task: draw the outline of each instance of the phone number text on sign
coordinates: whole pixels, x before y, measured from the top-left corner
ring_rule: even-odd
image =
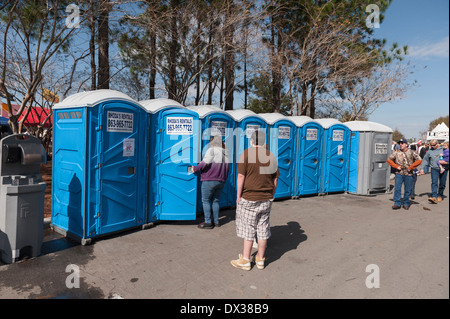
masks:
[[[107,114],[107,132],[117,132],[132,133],[133,131],[133,114],[131,113],[116,112],[112,111],[108,111]]]
[[[193,133],[193,118],[189,117],[168,117],[166,120],[166,131],[168,135],[192,135]]]

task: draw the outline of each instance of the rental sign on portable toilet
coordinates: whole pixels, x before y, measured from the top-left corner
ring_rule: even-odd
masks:
[[[146,222],[147,173],[147,137],[148,133],[147,114],[140,104],[124,94],[113,90],[99,90],[74,94],[54,106],[52,208],[52,228],[70,237],[80,239],[83,244],[98,236],[142,225]]]

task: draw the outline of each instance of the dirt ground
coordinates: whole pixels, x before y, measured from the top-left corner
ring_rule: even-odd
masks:
[[[52,162],[48,160],[47,164],[45,164],[41,165],[41,170],[42,178],[45,183],[47,183],[47,186],[45,192],[44,214],[44,217],[51,217],[52,193]]]

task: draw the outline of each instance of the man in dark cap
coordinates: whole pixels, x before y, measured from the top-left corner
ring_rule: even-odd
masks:
[[[386,162],[397,171],[395,172],[394,203],[392,209],[396,210],[401,208],[402,204],[404,209],[407,210],[410,208],[410,202],[411,188],[413,177],[413,170],[419,166],[422,162],[420,156],[415,152],[408,148],[408,142],[404,139],[400,139],[398,143],[400,150],[391,154]],[[403,204],[401,194],[402,184],[404,184],[404,189]]]

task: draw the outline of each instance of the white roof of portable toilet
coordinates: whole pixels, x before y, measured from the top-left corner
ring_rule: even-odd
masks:
[[[258,115],[262,117],[268,124],[273,124],[278,121],[281,120],[285,119],[286,120],[290,120],[290,117],[285,116],[279,113],[259,113]]]
[[[169,107],[177,107],[181,108],[184,106],[178,102],[171,99],[161,98],[159,99],[154,99],[144,100],[139,102],[146,110],[146,111],[151,113],[155,113],[164,108]]]
[[[200,118],[203,118],[209,114],[214,113],[223,113],[228,114],[228,113],[222,110],[222,109],[215,105],[199,105],[195,106],[192,106],[186,107],[190,110],[194,111],[198,113]]]
[[[115,90],[103,89],[98,90],[76,93],[66,98],[61,102],[54,105],[52,109],[74,108],[77,107],[92,107],[100,103],[110,100],[121,100],[131,102],[138,104],[134,99],[123,93]]]
[[[236,120],[234,121],[240,121],[243,119],[247,117],[253,116],[261,118],[259,115],[252,111],[247,109],[241,109],[237,110],[231,110],[225,111],[229,114]]]
[[[358,131],[363,132],[361,131],[370,132],[382,132],[391,133],[394,131],[389,127],[379,123],[367,121],[350,121],[344,123],[346,126],[350,128],[350,130],[354,131]]]
[[[297,127],[300,127],[309,122],[316,122],[311,117],[302,115],[303,116],[291,116],[289,117],[291,121],[295,123]]]
[[[344,124],[336,119],[332,118],[325,118],[323,119],[315,119],[315,121],[321,124],[324,129],[327,129],[333,125],[338,124]]]

